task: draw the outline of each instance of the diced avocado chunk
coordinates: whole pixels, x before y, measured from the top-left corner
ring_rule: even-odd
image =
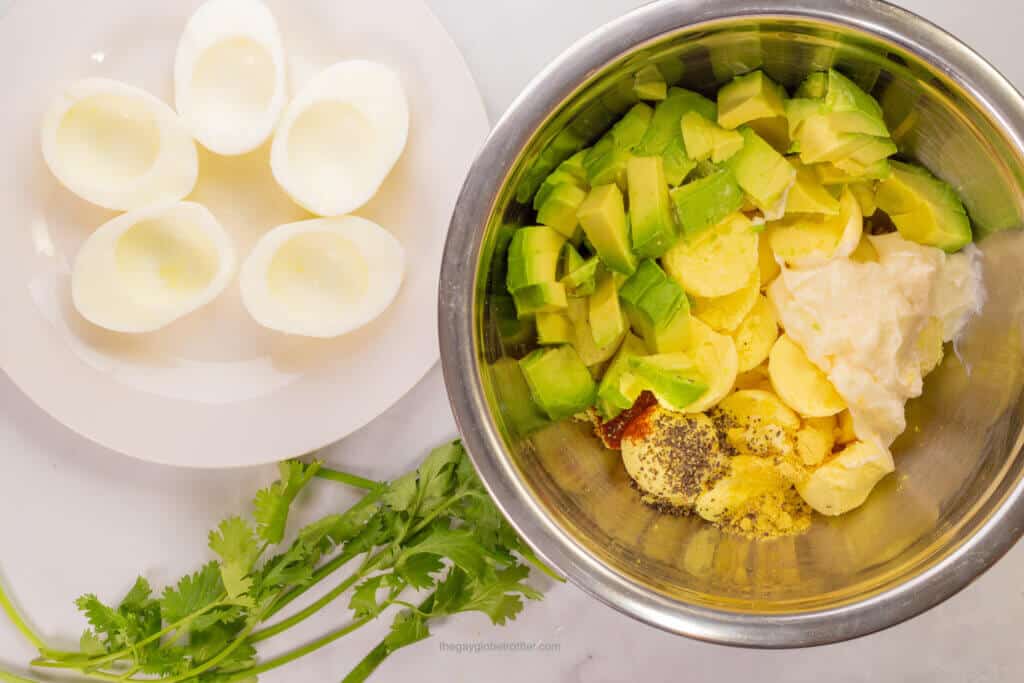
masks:
[[[687,111],[696,111],[706,118],[716,119],[717,111],[714,103],[695,92],[679,88],[671,88],[665,100],[657,105],[650,126],[641,142],[634,150],[636,154],[644,156],[660,156],[674,139],[681,138],[681,118]]]
[[[520,318],[539,313],[552,312],[557,312],[567,307],[567,293],[564,285],[557,282],[541,282],[520,289],[513,293],[513,297],[517,313]]]
[[[786,115],[790,139],[797,140],[803,124],[806,120],[814,116],[824,115],[826,112],[825,104],[821,99],[795,98],[786,102]]]
[[[530,316],[519,317],[512,295],[495,295],[490,299],[494,319],[502,344],[506,346],[531,343],[535,334],[534,320]]]
[[[875,197],[878,206],[888,214],[902,236],[907,239],[925,245],[934,246],[949,252],[957,251],[972,241],[971,225],[965,208],[952,187],[921,167],[893,161],[891,176],[879,184]]]
[[[641,142],[650,126],[655,109],[646,104],[638,103],[629,110],[621,120],[614,125],[610,132],[613,144],[620,149],[630,150]]]
[[[786,116],[785,103],[786,95],[784,89],[765,75],[763,71],[759,70],[738,77],[718,91],[718,124],[728,129],[735,129],[743,124],[758,119],[780,117]]]
[[[555,281],[559,257],[565,238],[560,233],[546,226],[533,226],[519,229],[513,235],[508,250],[508,263],[506,285],[509,292],[514,294],[521,289],[539,283]]]
[[[666,184],[673,186],[679,185],[696,166],[696,162],[688,156],[681,136],[672,141],[662,154]]]
[[[538,339],[538,343],[542,345],[571,344],[574,340],[574,326],[564,311],[558,312],[537,313],[535,321]]]
[[[586,296],[593,292],[596,285],[596,280],[599,264],[599,257],[593,257],[581,262],[578,266],[571,270],[562,271],[566,273],[560,281],[564,284],[572,295],[577,296]]]
[[[631,249],[629,230],[622,193],[616,185],[608,184],[593,188],[579,209],[578,218],[587,238],[604,264],[612,270],[628,275],[633,273],[636,268],[637,260]]]
[[[682,304],[668,323],[662,327],[658,327],[645,331],[644,338],[650,351],[657,354],[679,352],[686,350],[690,344],[690,302],[688,297],[684,295]]]
[[[681,129],[686,150],[689,156],[696,161],[710,160],[714,146],[714,129],[719,126],[694,111],[685,112],[681,120]]]
[[[564,282],[566,277],[584,265],[585,259],[580,254],[576,247],[571,242],[567,242],[563,245],[557,270],[559,279]]]
[[[830,112],[836,117],[836,126],[844,132],[853,132],[884,137],[888,137],[888,131],[884,123],[883,112],[878,102],[848,78],[832,68],[828,73],[828,82],[825,103]]]
[[[623,411],[632,407],[633,401],[629,400],[620,390],[620,383],[622,375],[629,370],[630,360],[635,357],[647,355],[647,347],[641,339],[630,333],[625,338],[614,358],[602,378],[597,391],[597,408],[602,417],[606,420],[611,420]]]
[[[848,162],[841,162],[847,171],[834,164],[824,163],[813,165],[813,169],[823,184],[827,186],[834,186],[883,179],[888,178],[891,174],[891,168],[888,160],[884,160],[866,167]]]
[[[691,237],[718,223],[728,215],[739,210],[744,203],[744,196],[732,170],[728,168],[722,168],[703,178],[688,183],[670,191],[670,195],[675,207],[676,215],[687,237]]]
[[[877,204],[875,198],[875,189],[873,184],[869,181],[851,182],[848,186],[858,203],[864,217],[870,217],[877,211]]]
[[[678,235],[670,210],[667,182],[665,178],[664,163],[662,157],[632,157],[627,166],[628,190],[630,213],[632,250],[639,255],[655,258],[659,257],[675,243]]]
[[[604,270],[598,277],[596,289],[588,300],[588,319],[595,344],[599,347],[606,347],[616,342],[627,330],[619,300],[619,287],[625,277],[620,274]]]
[[[653,65],[648,65],[635,74],[634,90],[637,96],[643,100],[664,100],[667,95],[667,85],[664,76],[657,66]]]
[[[566,184],[574,185],[584,190],[588,189],[587,177],[582,163],[586,152],[580,151],[564,161],[544,179],[534,196],[533,208],[538,211],[550,194],[556,187]]]
[[[639,380],[639,384],[653,393],[661,403],[673,410],[682,411],[706,393],[708,386],[690,357],[683,352],[631,358],[629,362],[629,370],[620,381],[620,389],[626,388],[631,394],[636,391],[628,385],[636,386],[632,379]]]
[[[615,339],[611,344],[601,347],[597,346],[589,322],[589,298],[574,297],[569,299],[567,313],[575,328],[575,339],[573,345],[580,357],[587,366],[592,368],[606,362],[614,355],[623,337]],[[624,331],[628,324],[625,320],[623,326]]]
[[[888,159],[883,159],[866,166],[851,159],[845,159],[837,161],[833,164],[839,173],[844,173],[847,179],[846,182],[853,182],[867,180],[882,180],[891,177],[891,167]],[[827,164],[822,164],[822,166],[827,166]]]
[[[743,136],[736,131],[725,129],[694,111],[684,114],[681,124],[683,137],[688,155],[696,161],[705,161],[709,159],[716,163],[720,163],[729,159],[743,147]]]
[[[519,361],[520,366],[534,400],[552,420],[556,421],[570,417],[589,408],[595,401],[597,388],[589,370],[572,346],[564,345],[553,348],[538,349]]]
[[[518,361],[505,357],[496,361],[491,367],[493,385],[500,408],[500,413],[508,429],[516,436],[525,436],[549,424],[549,419],[535,402]]]
[[[798,88],[795,94],[795,98],[817,99],[821,99],[825,97],[828,89],[829,80],[828,73],[824,72],[816,72],[809,75]]]
[[[579,207],[586,197],[586,192],[579,187],[569,184],[563,184],[554,188],[538,211],[538,222],[554,229],[567,238],[573,237],[578,226],[577,212]]]
[[[633,327],[645,340],[650,348],[655,348],[669,343],[688,333],[689,302],[681,287],[665,273],[655,261],[646,258],[638,267],[637,272],[622,285],[619,294],[623,307]]]
[[[744,146],[728,163],[739,185],[758,207],[765,211],[773,210],[785,192],[795,180],[796,172],[787,160],[752,130],[744,127],[741,131],[744,139]]]
[[[813,169],[802,165],[796,158],[789,158],[790,163],[797,169],[796,179],[787,196],[787,203],[785,209],[785,214],[798,213],[810,213],[834,216],[840,214],[840,205],[838,199],[831,194],[824,186]]]
[[[587,152],[583,162],[586,170],[588,182],[591,186],[596,186],[615,183],[624,191],[626,186],[626,164],[632,155],[628,149],[617,147],[610,134],[604,137]]]

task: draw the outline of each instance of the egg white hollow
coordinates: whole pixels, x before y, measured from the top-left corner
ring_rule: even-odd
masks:
[[[44,116],[41,135],[44,160],[59,182],[82,199],[111,210],[130,211],[151,205],[180,201],[192,191],[198,176],[198,155],[192,136],[171,108],[148,92],[124,83],[104,78],[89,78],[73,83],[57,97]]]
[[[258,323],[268,328],[289,334],[320,338],[333,338],[358,329],[381,315],[395,299],[402,284],[405,265],[404,249],[399,241],[376,223],[354,216],[308,220],[276,227],[260,239],[242,266],[240,280],[242,297],[247,310]]]
[[[262,145],[272,134],[279,120],[286,101],[286,58],[281,38],[274,16],[261,0],[209,0],[192,15],[179,42],[175,63],[175,89],[176,107],[184,123],[199,142],[212,152],[227,156],[244,154]]]
[[[402,154],[408,138],[409,118],[408,104],[399,76],[388,67],[364,60],[354,60],[335,64],[311,79],[285,109],[272,144],[271,164],[274,177],[295,202],[312,213],[322,216],[339,216],[357,209],[373,197]]]
[[[97,326],[122,333],[143,333],[158,330],[209,303],[223,291],[232,279],[236,266],[235,251],[229,235],[206,207],[192,202],[180,202],[152,207],[122,215],[101,226],[87,239],[76,256],[72,274],[72,296],[74,305],[82,316]]]

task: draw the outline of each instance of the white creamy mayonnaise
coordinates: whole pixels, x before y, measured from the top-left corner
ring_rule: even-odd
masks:
[[[979,253],[972,244],[960,253],[949,255],[936,248],[919,245],[894,234],[868,237],[879,254],[879,261],[862,263],[842,257],[815,268],[796,270],[785,268],[767,291],[786,333],[804,349],[810,360],[825,372],[849,407],[858,439],[878,445],[888,455],[890,445],[906,428],[904,409],[906,401],[922,394],[923,374],[929,370],[928,348],[918,342],[933,318],[941,324],[943,341],[953,340],[961,331],[969,318],[979,310],[984,300]]]

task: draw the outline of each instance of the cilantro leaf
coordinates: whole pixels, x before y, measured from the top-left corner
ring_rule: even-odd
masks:
[[[307,466],[297,461],[286,461],[279,464],[280,479],[269,487],[258,492],[254,504],[254,516],[260,538],[272,544],[278,543],[283,539],[291,505],[302,490],[315,475],[320,466],[318,462]]]
[[[391,626],[391,630],[384,640],[384,644],[390,652],[428,638],[430,634],[426,619],[418,613],[410,610],[405,610],[397,614]]]
[[[75,603],[78,610],[83,613],[91,627],[95,638],[101,636],[107,648],[112,650],[128,646],[128,621],[119,611],[104,604],[95,594],[87,594],[80,597]]]
[[[163,620],[169,623],[176,623],[209,606],[221,599],[225,592],[219,565],[215,562],[210,562],[197,572],[182,578],[176,588],[166,587],[160,604]]]
[[[450,558],[455,564],[472,575],[481,575],[487,567],[486,559],[487,551],[479,542],[470,530],[462,529],[439,529],[418,542],[404,549],[399,564],[411,557],[418,554],[426,553]]]
[[[260,554],[260,550],[255,534],[250,526],[239,517],[235,516],[222,521],[217,530],[209,532],[209,548],[221,558],[221,571],[224,587],[230,598],[236,601],[249,592],[252,587],[252,580],[247,577]]]
[[[400,512],[408,510],[414,505],[418,488],[418,474],[414,471],[402,476],[391,483],[388,488],[387,492],[383,494],[382,501],[393,510]]]
[[[431,574],[441,571],[445,566],[437,556],[429,554],[420,554],[408,558],[398,565],[396,569],[399,576],[413,588],[422,589],[431,587],[435,581]]]
[[[349,604],[354,613],[356,618],[363,618],[377,612],[381,608],[377,599],[377,593],[387,582],[388,578],[387,574],[380,574],[364,581],[356,586]]]

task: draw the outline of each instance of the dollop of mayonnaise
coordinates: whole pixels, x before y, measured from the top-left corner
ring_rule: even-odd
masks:
[[[797,270],[785,268],[767,291],[786,333],[802,347],[811,361],[825,372],[850,409],[857,438],[885,449],[906,429],[904,410],[907,400],[922,394],[923,374],[930,370],[929,349],[920,342],[929,325],[941,324],[943,342],[957,338],[971,316],[979,311],[984,301],[979,251],[972,245],[951,256],[939,249],[915,244],[895,233],[868,237],[879,254],[878,262],[856,262],[844,257],[814,268]]]

